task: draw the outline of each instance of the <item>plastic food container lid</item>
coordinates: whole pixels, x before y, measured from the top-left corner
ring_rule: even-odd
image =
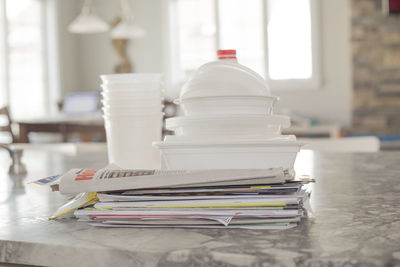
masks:
[[[198,137],[186,136],[168,135],[164,137],[164,142],[169,143],[204,143],[225,142],[223,143],[230,142],[238,142],[238,141],[242,142],[246,141],[251,142],[259,141],[257,142],[284,141],[289,141],[293,142],[296,141],[296,135],[291,135],[272,134],[270,135],[264,135],[255,137],[243,136],[237,137],[215,136],[210,137],[202,136],[200,140]]]
[[[268,140],[246,141],[214,141],[180,141],[176,140],[175,142],[171,140],[171,141],[166,140],[161,142],[153,142],[153,146],[160,148],[166,148],[181,147],[179,148],[188,147],[188,148],[195,147],[224,147],[235,146],[235,147],[239,146],[250,147],[271,146],[275,146],[294,147],[299,148],[305,145],[307,143],[297,141],[285,140]]]

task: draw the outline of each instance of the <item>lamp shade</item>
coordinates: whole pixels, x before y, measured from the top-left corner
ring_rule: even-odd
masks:
[[[141,27],[135,23],[134,22],[132,18],[126,18],[128,19],[123,19],[111,32],[111,37],[114,39],[127,39],[142,38],[146,35],[146,31]]]
[[[109,25],[101,19],[96,15],[92,13],[81,12],[83,13],[79,14],[77,18],[69,25],[68,30],[73,33],[85,34],[90,33],[98,33],[105,32],[109,30]]]

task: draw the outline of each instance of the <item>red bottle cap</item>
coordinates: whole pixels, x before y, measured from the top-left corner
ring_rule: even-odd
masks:
[[[218,59],[222,60],[220,59],[236,59],[236,50],[219,50],[217,51]]]

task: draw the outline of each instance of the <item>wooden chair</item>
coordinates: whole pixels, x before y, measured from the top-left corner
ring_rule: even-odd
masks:
[[[17,142],[16,141],[16,139],[12,131],[11,125],[12,123],[8,108],[7,105],[6,107],[0,108],[0,117],[5,117],[7,121],[7,124],[5,125],[1,125],[0,128],[0,132],[8,132],[10,135],[11,139],[11,143]]]

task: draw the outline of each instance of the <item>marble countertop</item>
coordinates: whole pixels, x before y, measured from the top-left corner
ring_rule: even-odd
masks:
[[[7,263],[52,266],[261,266],[400,266],[400,152],[387,152],[363,154],[325,154],[302,150],[296,162],[297,173],[311,174],[318,181],[313,186],[311,202],[316,218],[304,219],[297,228],[286,230],[248,230],[230,229],[104,229],[92,227],[71,219],[52,221],[46,220],[67,198],[51,191],[47,188],[34,185],[23,185],[26,180],[62,172],[73,167],[102,167],[107,161],[104,153],[87,153],[74,156],[51,151],[26,150],[24,158],[29,174],[21,181],[8,177],[7,172],[9,161],[7,152],[0,151],[0,262]]]

